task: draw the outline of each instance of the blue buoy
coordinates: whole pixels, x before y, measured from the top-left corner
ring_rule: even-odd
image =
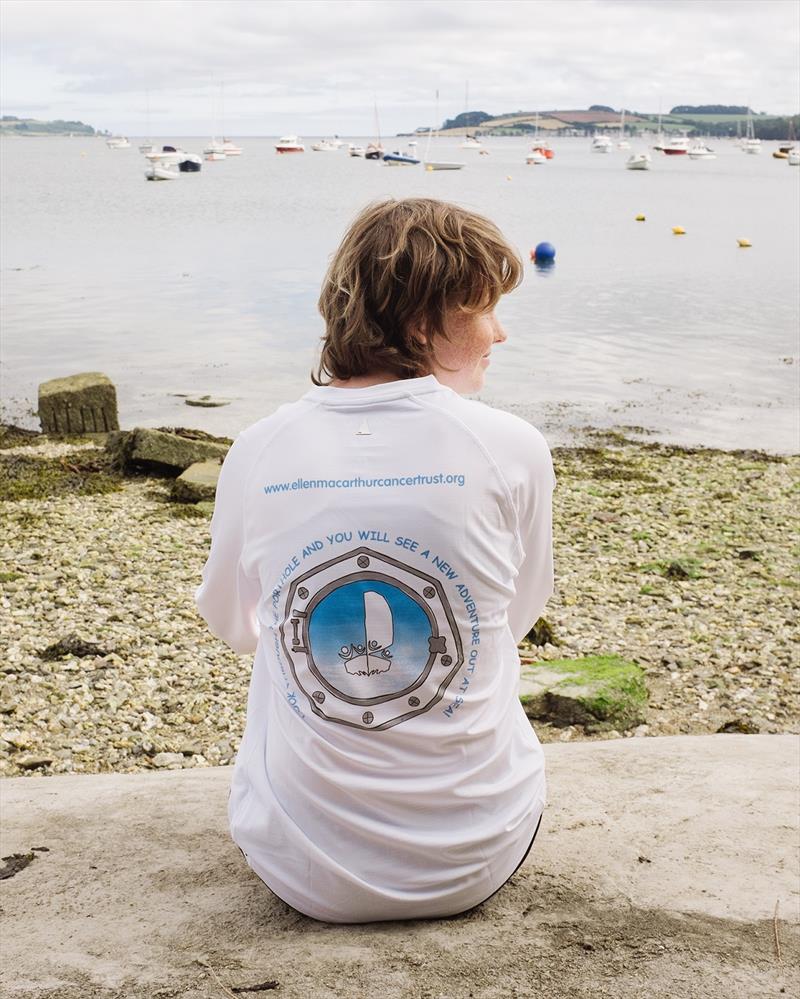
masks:
[[[535,248],[533,252],[533,257],[536,262],[554,261],[556,254],[556,249],[550,242],[540,242]]]

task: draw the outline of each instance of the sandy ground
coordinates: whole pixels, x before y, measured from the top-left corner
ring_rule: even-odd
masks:
[[[293,999],[510,999],[514,997],[775,997],[794,994],[800,951],[800,871],[797,828],[800,739],[791,735],[723,735],[547,745],[551,799],[533,851],[514,879],[482,907],[455,919],[343,926],[320,923],[296,913],[262,886],[227,836],[225,809],[230,768],[153,773],[6,779],[3,783],[3,857],[41,847],[30,865],[2,882],[3,942],[2,992],[13,999],[140,999],[197,999],[274,994]]]

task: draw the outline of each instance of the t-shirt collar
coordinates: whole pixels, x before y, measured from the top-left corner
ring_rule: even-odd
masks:
[[[391,399],[443,390],[447,389],[433,374],[407,379],[400,379],[371,386],[358,388],[326,386],[315,386],[304,394],[304,398],[317,402],[354,403],[370,402]]]

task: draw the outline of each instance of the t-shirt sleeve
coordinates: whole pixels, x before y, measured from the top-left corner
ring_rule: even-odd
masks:
[[[517,512],[520,538],[523,554],[515,586],[516,592],[509,605],[508,620],[514,639],[517,643],[522,640],[541,615],[554,587],[553,547],[552,540],[552,496],[555,483],[551,454],[544,439],[536,430],[526,443],[521,465],[516,461],[517,469],[511,487],[512,496]]]
[[[254,652],[257,646],[259,631],[256,609],[261,595],[260,580],[246,575],[242,562],[244,542],[244,489],[250,462],[249,449],[240,436],[230,449],[223,464],[217,486],[214,512],[211,523],[211,546],[210,553],[202,572],[202,582],[195,593],[195,602],[199,612],[206,621],[212,634],[226,642],[235,652],[242,654]]]

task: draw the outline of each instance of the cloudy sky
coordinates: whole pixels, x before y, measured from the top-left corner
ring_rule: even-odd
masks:
[[[44,118],[80,119],[100,129],[137,135],[146,133],[148,99],[153,135],[195,135],[221,130],[234,135],[267,135],[281,133],[363,135],[373,132],[373,101],[378,104],[384,134],[428,124],[434,117],[436,89],[440,92],[440,119],[464,111],[468,86],[469,108],[494,114],[521,109],[585,108],[594,103],[653,112],[680,104],[717,103],[743,105],[778,114],[800,111],[800,4],[793,0],[456,0],[134,0],[2,0],[2,73],[0,99],[3,114]]]

